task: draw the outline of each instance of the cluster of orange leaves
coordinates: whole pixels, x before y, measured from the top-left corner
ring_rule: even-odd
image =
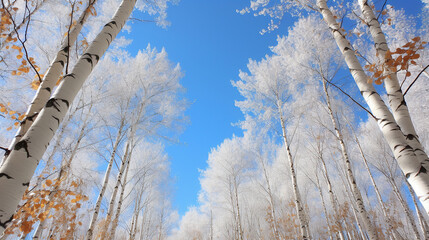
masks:
[[[8,12],[5,8],[0,9],[0,14],[1,18],[0,25],[0,37],[5,39],[3,44],[10,43],[14,43],[18,41],[17,37],[12,37],[11,33],[14,31],[12,26],[12,22],[11,15],[15,14],[19,8],[13,7]],[[36,64],[34,58],[30,57],[27,60],[22,58],[24,57],[23,47],[14,44],[10,46],[5,46],[6,49],[13,49],[18,52],[16,57],[20,62],[20,66],[15,70],[11,70],[11,74],[15,76],[20,76],[26,74],[30,72],[30,65],[33,65],[36,71],[40,71],[40,68]],[[34,90],[34,85],[32,82],[32,87]],[[38,75],[35,76],[38,78]],[[40,78],[38,81],[40,82]]]
[[[10,102],[6,104],[4,104],[0,103],[0,113],[3,114],[4,117],[10,117],[14,122],[13,126],[14,125],[17,128],[22,120],[25,118],[25,114],[15,111],[10,108],[11,103]],[[12,129],[12,126],[11,126],[6,129],[8,131]]]
[[[82,223],[76,220],[77,218],[77,211],[81,206],[81,201],[87,201],[89,198],[81,194],[77,193],[77,189],[80,183],[76,181],[72,181],[68,186],[63,186],[66,184],[62,184],[63,179],[57,180],[46,179],[42,185],[41,189],[30,191],[27,190],[22,199],[22,204],[15,215],[10,226],[5,230],[5,234],[17,234],[15,235],[23,234],[25,235],[31,232],[35,223],[43,221],[52,217],[56,228],[54,232],[59,236],[64,237],[71,236],[77,225],[82,225]],[[66,188],[67,190],[61,189],[60,187]]]
[[[375,63],[366,65],[365,68],[370,72],[372,72],[372,77],[368,78],[368,82],[372,82],[374,80],[375,84],[381,85],[385,79],[390,77],[390,73],[395,73],[401,71],[405,71],[406,78],[412,75],[408,68],[412,65],[417,65],[416,60],[421,56],[417,52],[422,49],[423,49],[427,42],[423,41],[422,42],[420,37],[415,37],[409,42],[392,52],[389,49],[386,53],[385,58],[386,60],[381,64],[377,64]]]
[[[17,38],[12,38],[9,34],[10,29],[12,24],[13,24],[10,14],[13,14],[19,9],[15,7],[13,8],[11,8],[8,12],[6,9],[2,8],[0,10],[0,37],[2,38],[6,38],[5,41],[6,42],[16,42],[17,40]]]

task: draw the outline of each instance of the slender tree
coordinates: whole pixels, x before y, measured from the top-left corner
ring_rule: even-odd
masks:
[[[64,39],[60,49],[40,84],[34,98],[26,112],[26,116],[22,122],[20,127],[11,144],[9,149],[13,149],[15,145],[25,134],[34,122],[36,119],[38,114],[46,104],[49,99],[54,88],[66,64],[68,64],[70,51],[80,32],[86,20],[90,14],[90,8],[94,5],[96,0],[90,0],[86,9],[82,13],[77,22],[67,34],[65,39]],[[4,160],[5,162],[8,154],[6,154]]]
[[[12,221],[13,215],[20,200],[33,174],[49,143],[63,119],[70,105],[86,79],[91,72],[110,44],[125,24],[133,9],[135,4],[135,0],[124,0],[113,18],[102,30],[80,59],[71,72],[63,80],[51,99],[47,101],[46,105],[40,113],[37,120],[27,132],[15,146],[8,157],[6,161],[0,169],[0,233],[2,234],[7,225]]]

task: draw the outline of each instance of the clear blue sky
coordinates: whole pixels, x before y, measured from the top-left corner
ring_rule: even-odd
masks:
[[[260,60],[265,55],[270,53],[269,46],[276,45],[277,35],[284,35],[292,23],[290,19],[283,21],[280,29],[268,34],[260,35],[259,31],[267,26],[268,18],[255,17],[251,14],[241,15],[235,12],[236,9],[241,9],[249,4],[249,0],[219,0],[215,1],[201,0],[182,0],[178,5],[168,7],[168,20],[172,23],[167,29],[163,29],[152,23],[134,23],[130,38],[134,39],[129,51],[135,53],[139,49],[145,49],[148,43],[159,50],[164,46],[171,61],[180,64],[185,75],[181,83],[187,90],[186,97],[192,104],[187,112],[191,122],[180,137],[181,144],[167,145],[167,151],[170,157],[172,174],[174,181],[174,195],[173,208],[177,209],[182,216],[190,206],[197,205],[198,192],[200,188],[199,181],[199,169],[205,169],[208,155],[210,150],[234,134],[241,135],[240,129],[231,125],[244,117],[234,105],[234,101],[241,98],[238,93],[231,85],[229,81],[238,79],[239,69],[245,70],[249,58]],[[413,0],[407,3],[416,5],[411,14],[416,13],[421,6],[421,1]],[[144,19],[151,19],[151,17],[135,12],[133,17]],[[389,2],[399,9],[398,0]],[[385,1],[375,1],[380,6]]]
[[[167,29],[163,29],[152,23],[134,23],[130,38],[134,39],[130,50],[133,52],[146,47],[148,43],[159,50],[164,46],[171,61],[180,64],[185,75],[181,83],[186,89],[186,97],[192,103],[186,114],[190,119],[190,123],[180,137],[181,144],[167,145],[167,150],[170,157],[172,174],[174,181],[174,197],[173,207],[178,209],[180,215],[184,214],[189,206],[196,205],[200,187],[198,169],[205,169],[209,152],[226,138],[230,137],[234,134],[241,135],[240,129],[230,124],[238,121],[243,118],[240,110],[234,106],[234,101],[240,97],[237,91],[231,86],[230,81],[238,79],[239,68],[245,70],[249,58],[259,59],[270,52],[268,47],[275,44],[277,35],[287,31],[287,24],[283,25],[284,30],[261,36],[258,31],[267,25],[267,19],[256,18],[249,14],[243,16],[234,11],[246,7],[247,1],[221,0],[217,1],[183,0],[177,5],[170,6],[168,10],[168,20],[172,23]],[[146,16],[135,12],[134,17],[145,19],[151,19]]]

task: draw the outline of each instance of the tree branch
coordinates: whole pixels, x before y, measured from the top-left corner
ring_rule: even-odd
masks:
[[[417,80],[420,76],[429,66],[428,64],[426,67],[422,69],[413,81],[408,87],[404,93],[403,96],[405,96],[408,91]]]
[[[326,79],[325,79],[327,83],[328,83],[336,88],[340,91],[345,95],[348,97],[356,104],[364,110],[369,114],[376,120],[378,119],[367,109],[359,103],[352,97],[347,93],[333,83]]]
[[[380,16],[381,16],[384,9],[386,5],[387,1],[388,0],[385,0],[383,5],[381,9],[379,15],[378,13],[377,20],[378,20]]]

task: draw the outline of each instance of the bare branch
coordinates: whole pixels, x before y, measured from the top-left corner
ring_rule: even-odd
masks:
[[[326,79],[325,79],[327,83],[331,84],[333,86],[343,93],[345,95],[348,97],[356,104],[361,108],[367,112],[369,114],[376,120],[378,119],[367,109],[359,103],[352,97],[347,93],[339,87],[337,86],[333,83]]]
[[[420,76],[429,66],[428,64],[426,67],[422,69],[413,81],[408,87],[404,93],[403,96],[405,96],[408,91],[417,80]]]

